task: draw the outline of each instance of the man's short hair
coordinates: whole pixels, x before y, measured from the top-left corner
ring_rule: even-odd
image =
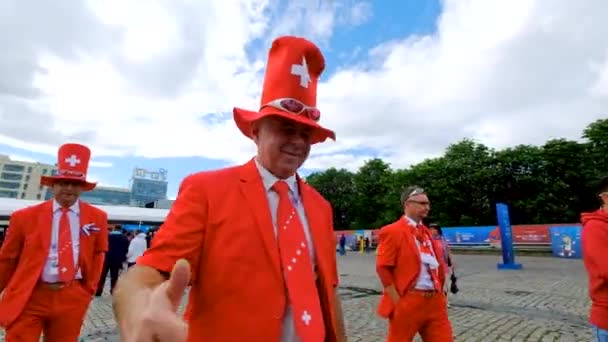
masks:
[[[401,196],[401,205],[403,206],[407,200],[414,196],[422,194],[426,194],[425,193],[424,189],[419,186],[409,186],[403,189]]]

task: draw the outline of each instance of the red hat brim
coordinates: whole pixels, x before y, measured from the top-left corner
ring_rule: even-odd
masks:
[[[304,116],[297,115],[271,107],[266,107],[258,112],[234,107],[233,111],[234,119],[237,126],[242,133],[249,138],[253,139],[252,129],[253,123],[267,116],[278,116],[302,124],[306,125],[312,128],[311,144],[314,144],[323,142],[329,138],[335,141],[336,139],[335,134],[333,131],[323,127],[314,121]]]
[[[97,183],[90,182],[86,181],[84,181],[80,178],[65,176],[41,176],[40,184],[46,186],[51,187],[59,180],[68,180],[80,182],[82,187],[83,191],[89,191],[93,190],[96,186]]]

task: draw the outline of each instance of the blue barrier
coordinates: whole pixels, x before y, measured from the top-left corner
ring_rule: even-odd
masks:
[[[518,270],[522,268],[522,265],[515,262],[515,257],[513,245],[513,239],[512,228],[510,221],[509,209],[507,205],[503,203],[496,203],[496,209],[497,219],[500,230],[501,240],[501,247],[503,262],[496,265],[499,270]]]
[[[124,225],[121,225],[124,230],[128,231],[132,231],[139,230],[142,232],[147,232],[153,227],[149,225],[125,224],[122,224]]]
[[[564,258],[582,258],[581,233],[581,226],[559,226],[557,227],[550,227],[551,243],[552,251],[554,256]]]
[[[451,246],[465,246],[470,245],[481,246],[490,245],[489,235],[497,226],[478,226],[476,227],[448,227],[442,228],[443,236]]]

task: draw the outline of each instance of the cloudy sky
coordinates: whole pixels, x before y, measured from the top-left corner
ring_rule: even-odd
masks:
[[[338,140],[315,146],[303,172],[335,166],[355,169],[370,157],[381,157],[399,168],[442,153],[446,146],[467,136],[496,148],[524,144],[540,144],[555,136],[579,140],[582,129],[593,120],[608,116],[608,0],[535,0],[508,1],[500,0],[369,0],[70,0],[60,1],[0,0],[0,153],[19,159],[54,163],[57,146],[65,142],[80,142],[92,147],[94,162],[89,174],[103,185],[127,186],[132,168],[169,169],[170,196],[174,196],[180,179],[192,172],[246,162],[254,153],[254,144],[239,133],[232,120],[233,106],[257,109],[268,49],[273,38],[288,33],[309,38],[320,46],[329,64],[320,82],[318,106],[322,112],[322,124],[335,130]]]

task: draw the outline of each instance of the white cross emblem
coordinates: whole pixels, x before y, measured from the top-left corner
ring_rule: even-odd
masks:
[[[304,311],[301,318],[305,325],[308,326],[312,318],[310,314],[306,311]]]
[[[302,60],[302,64],[295,64],[291,66],[291,74],[300,77],[300,86],[306,88],[308,88],[309,83],[311,82],[311,78],[309,74],[307,63],[305,57],[303,57]]]
[[[62,273],[65,273],[67,270],[66,266],[65,268],[64,266],[61,270]]]
[[[71,167],[74,167],[81,162],[80,159],[78,159],[76,155],[71,155],[70,157],[65,159],[65,162],[69,164],[70,164]]]

